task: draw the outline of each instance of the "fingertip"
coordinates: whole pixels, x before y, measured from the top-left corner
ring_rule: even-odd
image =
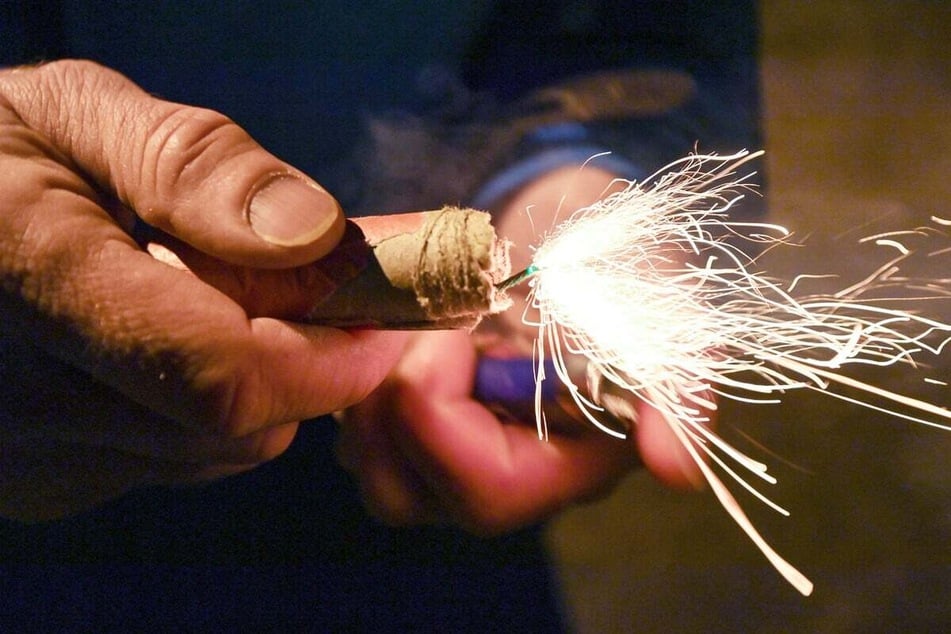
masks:
[[[345,219],[339,204],[334,197],[314,182],[296,174],[281,172],[266,175],[252,190],[247,203],[247,220],[253,232],[270,245],[301,251],[305,250],[310,260],[318,259],[330,252],[343,236],[345,225]]]
[[[662,413],[655,409],[646,405],[640,410],[635,436],[637,446],[645,467],[658,479],[666,485],[679,490],[703,490],[706,485],[703,475],[694,458],[667,421]]]

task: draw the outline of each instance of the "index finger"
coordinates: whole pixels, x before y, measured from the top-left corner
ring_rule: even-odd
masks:
[[[90,366],[96,375],[146,405],[177,420],[236,436],[269,426],[312,417],[347,406],[361,399],[381,381],[399,354],[403,337],[402,333],[347,331],[292,323],[264,317],[250,319],[240,305],[188,273],[165,265],[133,247],[111,242],[87,269],[72,274],[107,282],[82,300],[95,304],[95,308],[77,307],[76,323],[86,323],[84,336],[79,341],[70,337],[57,348],[74,352],[81,365]],[[111,320],[119,326],[103,330],[97,325]],[[89,328],[90,319],[98,324]]]
[[[417,339],[400,363],[395,380],[399,381],[398,399],[405,435],[395,435],[405,453],[411,457],[422,475],[453,507],[458,519],[480,532],[495,533],[534,521],[570,503],[599,493],[635,463],[632,448],[626,443],[602,434],[588,433],[568,437],[552,436],[547,443],[539,439],[534,425],[502,425],[490,411],[471,397],[475,351],[464,332],[444,332]]]

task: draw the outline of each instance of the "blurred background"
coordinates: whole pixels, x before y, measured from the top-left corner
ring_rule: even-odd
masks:
[[[579,632],[944,632],[951,628],[951,433],[919,425],[806,391],[789,395],[782,407],[722,403],[721,432],[736,445],[768,463],[779,484],[768,489],[769,495],[793,514],[783,519],[748,496],[737,497],[774,548],[816,582],[814,596],[804,599],[777,574],[729,518],[709,491],[690,496],[663,490],[645,474],[632,475],[610,498],[566,513],[549,529],[548,542],[556,558],[568,608]],[[951,219],[951,2],[830,0],[812,3],[770,0],[761,2],[761,71],[766,139],[767,200],[772,219],[792,229],[807,246],[770,254],[763,268],[786,278],[805,272],[837,272],[846,281],[857,281],[892,253],[859,245],[858,239],[876,232],[927,225],[932,215]],[[951,388],[924,382],[923,377],[951,380],[951,353],[918,372],[904,366],[859,377],[946,406],[951,405]],[[951,277],[951,255],[922,259],[922,270],[936,277]],[[951,301],[929,303],[926,309],[951,320]],[[769,449],[769,454],[749,443],[743,433]]]
[[[722,402],[720,433],[768,465],[780,482],[766,493],[793,514],[782,518],[746,495],[738,498],[770,544],[816,583],[814,595],[804,599],[778,575],[708,491],[692,495],[667,491],[643,473],[631,475],[608,499],[566,512],[546,531],[567,610],[578,632],[951,632],[951,432],[921,426],[805,390],[775,407]],[[838,288],[863,277],[894,252],[858,244],[865,235],[927,224],[931,216],[951,218],[951,3],[942,1],[830,0],[762,0],[760,68],[767,156],[756,164],[767,176],[766,200],[773,220],[789,227],[807,246],[769,252],[762,265],[776,276],[836,272]],[[65,582],[40,565],[31,571],[34,583],[53,577],[53,594],[36,593],[19,572],[7,578],[25,602],[75,622],[84,615],[131,616],[141,630],[143,609],[184,610],[185,617],[210,619],[219,608],[243,629],[252,629],[245,613],[277,619],[320,607],[315,587],[350,596],[363,612],[424,614],[432,610],[419,586],[378,605],[352,587],[379,592],[406,584],[393,570],[416,554],[432,572],[449,559],[467,563],[492,556],[520,561],[522,540],[499,552],[447,541],[425,550],[427,531],[401,541],[371,525],[343,489],[329,454],[330,426],[315,425],[281,463],[258,470],[252,483],[237,478],[187,492],[144,492],[48,532],[0,529],[0,555],[12,560],[103,561],[217,562],[216,556],[239,562],[345,561],[347,573],[313,580],[307,568],[253,570],[244,574],[189,569],[185,575],[158,572],[113,580],[114,570],[65,570]],[[404,5],[391,2],[380,16],[403,64],[383,55],[383,69],[352,53],[379,43],[355,6],[337,10],[341,30],[359,25],[363,39],[346,39],[338,50],[314,36],[316,26],[292,20],[298,39],[271,43],[260,51],[230,28],[208,29],[204,22],[168,21],[186,36],[183,50],[138,35],[151,30],[153,14],[174,15],[174,3],[20,3],[0,0],[0,18],[26,8],[48,39],[35,44],[46,59],[78,50],[147,80],[150,92],[221,109],[235,117],[266,145],[345,196],[349,190],[321,168],[357,131],[357,116],[341,122],[314,106],[328,94],[332,112],[352,113],[351,95],[334,81],[342,73],[358,97],[363,80],[386,106],[404,96],[412,64],[455,47],[455,35],[421,38],[427,14],[420,11],[403,31],[394,32]],[[951,382],[951,348],[931,366],[914,372],[908,366],[859,374],[862,380],[951,407],[951,388],[923,381],[925,377]],[[479,592],[462,596],[523,598],[531,593],[506,590],[528,585],[491,562],[478,575],[464,572]],[[235,3],[221,13],[280,25],[305,3],[286,3],[285,11],[261,11],[262,3]],[[460,30],[483,2],[417,3]],[[459,578],[434,574],[410,577],[436,598],[458,595]],[[919,261],[923,273],[951,279],[951,254]],[[341,584],[354,567],[352,558],[378,566],[354,585]],[[275,69],[297,89],[286,98],[273,99]],[[507,616],[504,601],[483,600],[469,610]],[[334,72],[317,73],[311,55],[323,54],[340,65]],[[514,23],[514,36],[490,43],[515,49],[529,34]],[[951,301],[923,307],[951,322]],[[51,7],[78,4],[61,25]],[[0,51],[18,42],[8,33],[0,33]],[[220,64],[167,62],[192,56]],[[0,612],[16,600],[0,592]],[[499,78],[506,79],[513,69],[499,63]],[[68,30],[74,50],[57,38]],[[18,44],[34,44],[27,29]],[[406,152],[401,136],[394,149]],[[409,161],[415,179],[421,169]]]

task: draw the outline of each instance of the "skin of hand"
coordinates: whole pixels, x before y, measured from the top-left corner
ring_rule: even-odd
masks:
[[[312,180],[260,148],[245,132],[221,114],[154,99],[119,74],[89,62],[62,61],[0,72],[0,436],[0,515],[25,520],[56,518],[86,509],[141,485],[191,483],[243,471],[280,454],[294,438],[298,421],[351,405],[373,391],[399,357],[407,337],[400,333],[338,330],[280,320],[344,282],[328,270],[306,266],[331,251],[344,233],[344,220],[336,201]],[[160,262],[131,236],[135,223],[148,225],[153,244],[197,265],[200,274]]]
[[[636,403],[638,422],[628,440],[619,440],[579,423],[551,426],[548,442],[539,440],[533,419],[513,424],[503,423],[485,405],[472,399],[473,378],[479,352],[488,352],[463,331],[416,334],[394,371],[371,396],[342,414],[337,451],[339,462],[357,478],[367,509],[383,521],[397,525],[443,522],[457,523],[479,534],[495,534],[538,521],[569,505],[605,495],[623,475],[642,463],[665,484],[684,489],[703,487],[700,471],[658,412],[642,403]],[[550,226],[559,209],[572,210],[589,204],[608,192],[613,180],[611,173],[592,167],[557,169],[527,185],[506,202],[496,221],[497,231],[518,246],[533,243],[533,226]],[[495,328],[510,337],[519,330],[529,338],[535,333],[520,323],[521,310],[517,307],[496,318],[504,321]],[[519,270],[529,263],[528,251],[512,253],[513,270]],[[531,208],[532,222],[524,215]]]

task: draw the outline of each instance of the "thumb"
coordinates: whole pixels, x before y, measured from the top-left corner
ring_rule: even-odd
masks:
[[[212,256],[237,265],[270,268],[284,268],[308,263],[330,252],[344,232],[344,218],[336,200],[314,181],[264,150],[230,119],[214,111],[180,105],[151,97],[126,78],[94,63],[79,61],[59,61],[34,68],[22,69],[3,75],[2,91],[19,117],[32,129],[42,134],[101,189],[111,193],[147,223]]]

